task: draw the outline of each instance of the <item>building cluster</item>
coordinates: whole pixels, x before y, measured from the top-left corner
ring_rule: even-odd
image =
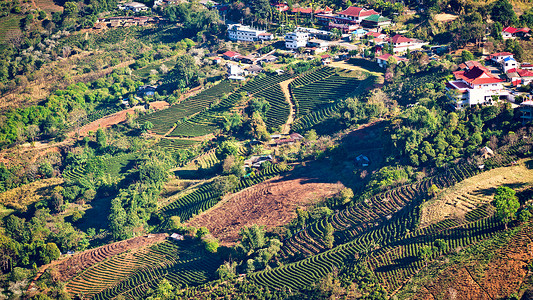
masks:
[[[506,80],[514,86],[526,85],[533,83],[533,65],[529,64],[519,64],[515,59],[512,53],[506,52],[500,52],[489,55],[485,61],[485,65],[477,61],[468,61],[459,65],[459,70],[453,73],[455,79],[446,83],[446,88],[450,97],[455,100],[455,107],[458,109],[475,105],[493,105],[495,100],[497,101],[501,99],[513,100],[514,97],[509,89],[504,88],[503,84]],[[492,66],[491,70],[486,66]]]
[[[147,11],[149,9],[145,4],[137,2],[127,2],[129,3],[119,4],[118,7],[121,10],[127,10],[135,12]]]

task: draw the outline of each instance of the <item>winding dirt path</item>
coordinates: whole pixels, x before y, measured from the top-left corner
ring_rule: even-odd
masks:
[[[297,78],[292,78],[287,80],[280,83],[279,83],[287,101],[290,107],[290,113],[286,123],[283,126],[281,134],[287,134],[290,132],[291,126],[294,121],[295,112],[295,108],[293,103],[291,99],[291,96],[289,88],[289,84]]]

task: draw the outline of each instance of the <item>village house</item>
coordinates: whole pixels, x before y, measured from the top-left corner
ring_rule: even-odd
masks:
[[[118,5],[118,8],[121,10],[129,10],[135,12],[145,11],[149,9],[146,5],[138,2],[129,2],[124,4]]]
[[[233,80],[242,80],[246,79],[243,77],[248,73],[239,66],[235,64],[228,63],[226,66],[227,67],[227,71],[228,79]]]
[[[237,52],[231,51],[227,51],[222,54],[223,58],[227,60],[238,61],[241,56],[242,58],[242,55]]]
[[[378,65],[382,68],[387,68],[388,61],[390,57],[394,58],[398,63],[402,61],[404,62],[408,62],[408,59],[399,57],[397,56],[386,53],[380,56],[376,57],[376,61]]]
[[[261,66],[257,65],[251,65],[247,67],[246,66],[245,70],[248,74],[255,75],[259,74],[259,73],[263,72],[263,68]]]
[[[522,69],[529,70],[533,70],[533,64],[529,63],[522,63],[521,66]]]
[[[512,27],[508,26],[510,27],[505,27],[502,31],[502,35],[503,39],[513,39],[519,37],[526,37],[530,36],[530,29],[526,27],[522,28],[516,28]]]
[[[328,29],[330,30],[335,28],[341,30],[342,33],[350,33],[358,29],[359,27],[358,25],[350,24],[346,24],[330,22],[329,24],[328,22]]]
[[[466,71],[458,71],[454,72],[455,79],[446,83],[446,88],[448,92],[448,95],[452,100],[456,109],[480,104],[483,105],[493,105],[493,96],[495,96],[499,99],[503,97],[508,97],[509,93],[504,89],[502,84],[503,80],[496,77],[490,71],[483,67],[474,66],[474,67]]]
[[[362,20],[361,25],[362,26],[366,28],[377,28],[379,29],[390,26],[392,23],[391,19],[375,14],[377,15],[372,15]]]
[[[262,156],[253,156],[248,159],[244,161],[244,167],[251,168],[260,168],[263,163],[267,162],[271,162],[273,159],[274,158],[270,155],[264,155]]]
[[[520,118],[522,119],[522,124],[525,124],[530,122],[533,121],[533,100],[526,100],[528,101],[523,101],[520,105],[520,110],[521,114],[522,114]]]
[[[157,90],[157,86],[147,85],[143,85],[138,88],[137,94],[142,97],[143,96],[154,96],[154,95]]]
[[[357,166],[366,167],[368,167],[370,163],[370,159],[366,156],[362,154],[358,155],[355,160]]]
[[[414,50],[418,50],[422,49],[424,45],[428,45],[429,43],[414,39],[411,39],[398,34],[391,38],[389,44],[393,47],[393,51],[395,54],[398,53],[403,53],[407,51],[408,50],[412,51]]]
[[[359,28],[357,29],[351,33],[351,38],[352,40],[356,39],[360,39],[365,36],[368,32],[368,31],[362,28]]]
[[[272,39],[272,35],[260,35],[268,32],[264,30],[255,29],[245,25],[239,24],[232,24],[228,26],[228,38],[233,41],[237,41],[250,42],[258,41],[262,39]]]
[[[512,57],[507,57],[500,62],[500,66],[503,72],[505,73],[509,72],[509,70],[518,68],[519,65],[518,64],[516,60]]]
[[[182,235],[177,233],[173,233],[170,237],[170,239],[175,240],[180,240],[178,241],[184,240],[184,236]]]
[[[506,74],[506,75],[508,79],[511,83],[514,86],[529,85],[527,84],[533,83],[533,71],[521,69],[510,69]]]
[[[499,52],[489,55],[486,59],[486,60],[494,64],[501,64],[501,60],[502,61],[506,58],[511,57],[512,59],[513,55],[513,54],[509,52]]]

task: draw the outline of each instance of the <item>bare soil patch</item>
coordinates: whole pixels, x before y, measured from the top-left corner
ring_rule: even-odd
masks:
[[[436,200],[426,203],[422,210],[420,227],[422,228],[443,220],[450,217],[461,217],[478,206],[493,200],[493,196],[498,186],[506,185],[512,188],[519,189],[533,184],[533,169],[529,169],[526,165],[527,160],[523,160],[514,166],[498,168],[488,171],[467,179],[453,186],[442,191]]]
[[[295,211],[297,207],[304,207],[314,203],[318,200],[333,195],[344,187],[341,183],[330,179],[337,177],[326,166],[319,163],[312,163],[305,167],[298,168],[281,178],[276,178],[259,184],[226,198],[213,208],[190,220],[188,224],[192,226],[206,226],[212,234],[219,239],[221,245],[229,246],[235,243],[239,237],[238,233],[243,226],[260,225],[265,225],[268,229],[287,224],[296,216]]]
[[[120,123],[126,121],[127,114],[134,114],[136,110],[144,110],[144,106],[138,106],[123,110],[92,122],[84,126],[79,130],[80,136],[86,136],[90,132],[94,132],[100,128],[104,129]],[[165,108],[169,106],[166,101],[157,101],[149,104],[154,108],[157,110]],[[69,133],[70,138],[75,135],[77,131],[73,131]]]
[[[281,88],[290,107],[290,113],[286,123],[283,125],[282,134],[288,134],[290,131],[291,126],[294,121],[295,110],[293,102],[291,100],[291,95],[289,89],[289,85],[293,80],[294,82],[295,78],[291,78],[291,79],[284,81],[280,83]]]

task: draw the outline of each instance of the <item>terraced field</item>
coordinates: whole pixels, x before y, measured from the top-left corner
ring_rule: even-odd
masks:
[[[192,148],[200,143],[199,141],[183,139],[162,139],[154,146],[156,146],[170,150],[187,149]]]
[[[114,177],[118,176],[126,172],[135,162],[137,158],[137,153],[131,152],[133,153],[125,153],[114,156],[103,160],[105,168],[104,168],[103,172],[110,175]],[[82,179],[86,174],[87,171],[84,165],[79,166],[71,169],[67,169],[62,175],[66,180],[74,181]]]
[[[194,240],[180,241],[176,242],[167,240],[149,247],[123,253],[114,256],[102,262],[92,266],[66,284],[68,292],[73,295],[80,295],[93,299],[110,299],[122,295],[127,298],[143,298],[147,291],[156,287],[162,279],[166,279],[175,285],[184,285],[193,286],[201,284],[213,279],[214,272],[222,262],[217,256],[206,252],[200,241]]]
[[[288,265],[251,274],[249,278],[262,285],[276,289],[288,288],[295,289],[305,288],[334,269],[349,265],[354,262],[363,262],[370,266],[386,290],[390,293],[398,289],[424,266],[424,262],[418,258],[418,250],[424,246],[432,246],[437,239],[445,240],[448,246],[434,252],[432,258],[473,244],[488,237],[504,228],[503,224],[494,218],[488,206],[483,204],[465,214],[464,218],[444,220],[428,227],[418,229],[418,221],[420,217],[420,205],[427,196],[428,188],[434,185],[441,189],[449,187],[479,174],[481,170],[475,165],[465,164],[457,166],[442,174],[378,194],[371,198],[312,224],[283,242],[282,253],[288,258],[299,253],[308,254],[308,258]],[[492,167],[507,166],[528,150],[517,145],[500,151],[500,155],[484,162]],[[328,224],[333,225],[335,232],[335,242],[338,246],[328,251],[323,238],[325,229]]]
[[[266,118],[265,123],[268,129],[274,128],[278,128],[286,122],[289,116],[290,112],[290,107],[286,100],[285,96],[279,84],[277,84],[272,86],[268,89],[257,93],[253,96],[256,98],[262,98],[266,100],[270,105],[270,109],[266,113]]]
[[[222,81],[222,82],[192,97],[185,99],[181,103],[174,105],[169,108],[139,117],[138,121],[142,123],[149,121],[154,125],[152,131],[161,135],[165,134],[179,121],[185,118],[189,118],[202,111],[207,109],[212,105],[220,101],[223,96],[231,93],[235,90],[236,86],[232,83],[228,81]],[[195,136],[191,134],[187,136]]]
[[[342,100],[348,96],[356,96],[364,92],[369,85],[373,83],[373,75],[361,80],[354,77],[350,72],[342,71],[329,67],[322,67],[308,72],[300,76],[289,85],[291,93],[295,102],[296,115],[292,130],[302,132],[309,129],[337,113]]]

